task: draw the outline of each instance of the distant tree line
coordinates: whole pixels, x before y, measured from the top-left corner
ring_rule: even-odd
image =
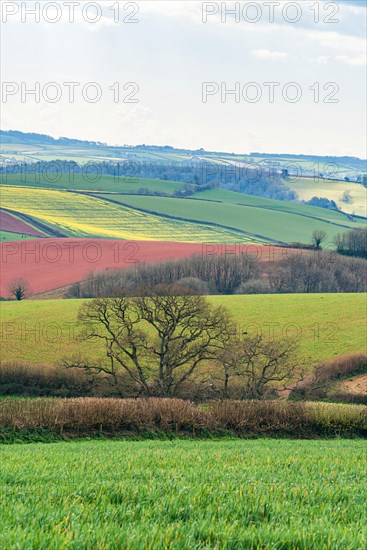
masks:
[[[124,270],[110,270],[89,274],[84,282],[73,284],[69,292],[69,297],[115,297],[127,295],[139,295],[146,292],[147,288],[157,285],[178,285],[184,288],[188,288],[196,294],[233,294],[241,283],[261,277],[262,270],[260,261],[251,255],[230,255],[224,256],[198,255],[192,257],[174,261],[168,261],[147,265],[143,265]]]
[[[124,270],[110,270],[89,274],[84,282],[73,284],[68,290],[67,297],[82,298],[131,296],[145,294],[150,287],[161,284],[168,285],[175,285],[200,295],[215,294],[311,293],[336,292],[364,292],[367,288],[367,273],[365,260],[357,258],[345,258],[334,252],[301,250],[273,263],[266,264],[261,262],[255,257],[248,255],[195,256],[180,260],[170,261],[149,265],[139,265],[133,268]]]
[[[310,200],[306,201],[306,204],[313,206],[329,209],[334,210],[339,210],[339,208],[335,202],[336,201],[323,197],[319,197],[315,196],[310,199]]]
[[[138,192],[146,193],[146,189],[141,190],[141,186],[138,178],[146,178],[166,180],[180,182],[185,185],[177,194],[185,196],[203,190],[219,187],[257,196],[261,196],[281,200],[296,200],[298,195],[283,182],[278,174],[265,168],[245,168],[239,165],[217,164],[206,161],[198,160],[191,162],[152,162],[128,160],[121,162],[93,162],[81,165],[73,161],[57,160],[48,162],[22,163],[0,167],[0,174],[22,174],[23,181],[57,184],[57,177],[63,174],[69,175],[69,180],[72,184],[74,175],[83,175],[87,181],[95,181],[94,176],[113,176],[115,180],[136,182]]]

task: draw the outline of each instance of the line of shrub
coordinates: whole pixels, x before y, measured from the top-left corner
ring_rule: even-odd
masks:
[[[19,361],[5,361],[0,363],[0,395],[7,396],[13,395],[24,396],[65,397],[75,397],[104,395],[103,390],[108,396],[109,385],[102,380],[100,376],[89,377],[83,372],[77,369],[66,369],[59,366],[49,365],[37,365]]]
[[[201,437],[211,435],[232,435],[242,437],[267,436],[308,437],[330,437],[341,436],[348,437],[367,437],[367,407],[356,405],[305,402],[299,403],[285,401],[237,401],[231,400],[210,402],[205,405],[196,405],[191,402],[172,398],[147,398],[129,399],[107,398],[76,398],[66,399],[50,398],[20,399],[6,398],[1,400],[0,413],[0,434],[10,430],[21,433],[44,430],[64,437],[89,436],[97,434],[113,436],[136,435],[150,433],[197,436]]]

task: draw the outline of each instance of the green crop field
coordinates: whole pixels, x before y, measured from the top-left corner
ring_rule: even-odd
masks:
[[[346,217],[338,213],[333,213],[320,208],[312,208],[308,213],[308,207],[289,203],[281,203],[267,199],[263,202],[263,198],[244,196],[243,200],[240,193],[222,192],[217,191],[212,194],[216,197],[220,196],[225,198],[224,202],[215,202],[219,199],[209,200],[194,200],[177,198],[119,195],[109,196],[105,195],[105,199],[111,199],[134,208],[141,209],[161,215],[168,215],[189,220],[197,220],[201,222],[220,223],[225,226],[250,233],[256,238],[265,241],[309,243],[314,229],[323,229],[328,235],[330,240],[338,233],[357,227],[358,224],[348,221]],[[205,198],[205,192],[196,195],[197,198]],[[230,193],[230,201],[225,200]]]
[[[367,189],[361,184],[351,182],[339,181],[322,181],[316,182],[311,178],[299,178],[296,182],[291,179],[285,181],[286,185],[295,191],[298,195],[299,199],[304,200],[310,200],[313,196],[324,197],[335,201],[339,208],[347,213],[365,217],[367,216]],[[346,203],[341,201],[342,194],[347,190],[351,191],[352,203]]]
[[[86,170],[86,174],[47,174],[47,177],[30,173],[23,176],[20,174],[3,176],[2,185],[29,187],[48,189],[60,189],[90,191],[100,191],[118,193],[137,193],[139,189],[143,188],[147,189],[151,192],[158,192],[172,194],[180,189],[182,184],[178,182],[168,181],[156,179],[138,178],[132,176],[120,177],[116,177],[104,175],[88,174]]]
[[[365,488],[364,484],[366,443],[360,440],[306,441],[272,440],[242,441],[82,441],[61,443],[0,446],[1,465],[0,480],[1,485],[0,540],[2,547],[24,550],[58,548],[72,549],[83,548],[128,548],[132,550],[176,548],[276,549],[359,550],[366,547]]]
[[[232,242],[254,242],[253,238],[249,235],[232,230],[198,223],[180,221],[144,213],[132,208],[128,208],[83,194],[64,191],[8,186],[3,186],[1,190],[2,206],[16,212],[28,215],[61,231],[69,236],[80,237],[96,237],[144,240],[210,243]]]
[[[333,210],[292,202],[282,201],[271,199],[220,189],[214,189],[206,191],[200,192],[193,195],[193,198],[208,201],[218,201],[227,203],[236,204],[274,210],[303,216],[317,220],[323,220],[335,224],[354,228],[358,223],[351,221],[347,214]]]
[[[366,298],[364,294],[341,294],[328,294],[213,296],[208,299],[216,305],[223,304],[232,311],[240,328],[252,334],[260,330],[266,337],[294,337],[299,340],[301,357],[310,369],[320,360],[354,351],[366,351],[367,335],[365,321],[365,308]],[[79,353],[89,358],[104,357],[103,349],[95,343],[79,343],[76,339],[80,329],[76,319],[81,300],[29,300],[20,302],[1,302],[1,330],[2,360],[22,360],[40,364],[58,364],[66,357],[73,357]]]

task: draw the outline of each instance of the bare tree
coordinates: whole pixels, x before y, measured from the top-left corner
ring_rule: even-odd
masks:
[[[312,234],[312,242],[316,249],[319,250],[321,249],[321,244],[325,241],[327,237],[327,233],[325,231],[321,230],[314,230]]]
[[[17,300],[19,301],[27,298],[31,295],[31,291],[29,283],[26,280],[22,279],[13,279],[15,280],[11,281],[8,287],[9,294]]]
[[[262,335],[246,336],[220,355],[219,360],[224,373],[223,388],[223,397],[228,397],[230,379],[235,379],[241,393],[241,397],[247,399],[263,399],[270,391],[289,389],[286,384],[299,382],[303,375],[298,353],[298,343],[295,339],[281,340],[267,340]]]
[[[215,308],[204,297],[191,294],[181,287],[177,287],[161,285],[149,291],[146,296],[103,299],[95,299],[83,305],[79,313],[79,319],[86,325],[82,335],[83,340],[99,340],[104,343],[107,361],[95,364],[82,360],[64,362],[66,367],[82,368],[88,372],[103,373],[121,393],[120,382],[122,371],[136,385],[137,393],[145,395],[175,396],[183,385],[203,362],[214,359],[229,337],[234,325],[228,311],[221,306]]]

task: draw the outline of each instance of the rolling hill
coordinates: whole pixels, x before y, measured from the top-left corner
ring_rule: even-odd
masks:
[[[352,215],[366,217],[367,189],[356,180],[362,181],[366,168],[366,161],[352,157],[326,157],[254,153],[244,154],[176,149],[169,146],[110,146],[103,143],[12,131],[1,131],[0,168],[2,172],[2,206],[10,214],[21,215],[24,221],[52,237],[110,238],[218,243],[233,242],[276,243],[281,244],[296,241],[307,244],[314,229],[325,230],[331,241],[337,233],[360,226],[365,221]],[[259,167],[268,174],[270,165],[275,170],[277,183],[271,188],[253,185],[247,190],[250,195],[223,189],[203,190],[199,183],[230,188],[233,183],[232,179],[222,181],[223,174],[219,172],[207,180],[201,171],[206,164],[232,168],[234,164],[244,169]],[[341,206],[345,213],[307,205],[297,201],[275,200],[254,194],[292,199],[295,190],[300,200],[306,201],[313,197],[325,197]],[[68,172],[66,164],[60,164],[62,173],[54,173],[48,164],[45,174],[42,168],[32,174],[34,163],[69,160],[75,168]],[[18,239],[29,233],[4,228],[1,240]],[[116,165],[132,168],[131,175],[116,177],[108,174]],[[296,164],[300,169],[301,177],[280,178],[281,171],[286,166],[290,176]],[[150,177],[134,177],[136,166],[149,166],[142,174]],[[352,199],[350,203],[341,202],[341,196],[346,189],[351,191]],[[26,162],[28,167],[23,176],[18,168],[11,165]],[[310,176],[317,172],[324,176],[317,181]],[[190,194],[189,201],[181,198]],[[353,181],[343,181],[344,177]]]
[[[306,176],[312,176],[317,171],[334,178],[354,177],[367,172],[366,161],[355,157],[345,157],[306,155],[274,154],[253,152],[248,154],[238,154],[223,152],[206,151],[202,149],[196,150],[177,149],[169,146],[137,145],[111,146],[104,143],[65,138],[56,139],[46,135],[13,131],[0,131],[0,162],[29,162],[59,160],[72,160],[83,164],[88,162],[105,161],[133,161],[144,162],[148,161],[186,163],[190,161],[204,161],[222,164],[234,161],[240,163],[251,164],[266,168],[270,165],[280,169],[287,167],[290,171],[297,165],[297,173]]]
[[[323,229],[331,240],[338,233],[362,226],[361,220],[356,221],[342,213],[321,208],[252,196],[218,189],[196,193],[190,198],[95,192],[76,191],[17,186],[13,184],[1,187],[2,208],[22,217],[28,222],[56,237],[100,238],[207,243],[233,243],[282,244],[290,242],[309,243],[314,229]],[[157,185],[162,186],[168,183],[157,180]],[[108,184],[113,182],[113,177],[106,177]]]

